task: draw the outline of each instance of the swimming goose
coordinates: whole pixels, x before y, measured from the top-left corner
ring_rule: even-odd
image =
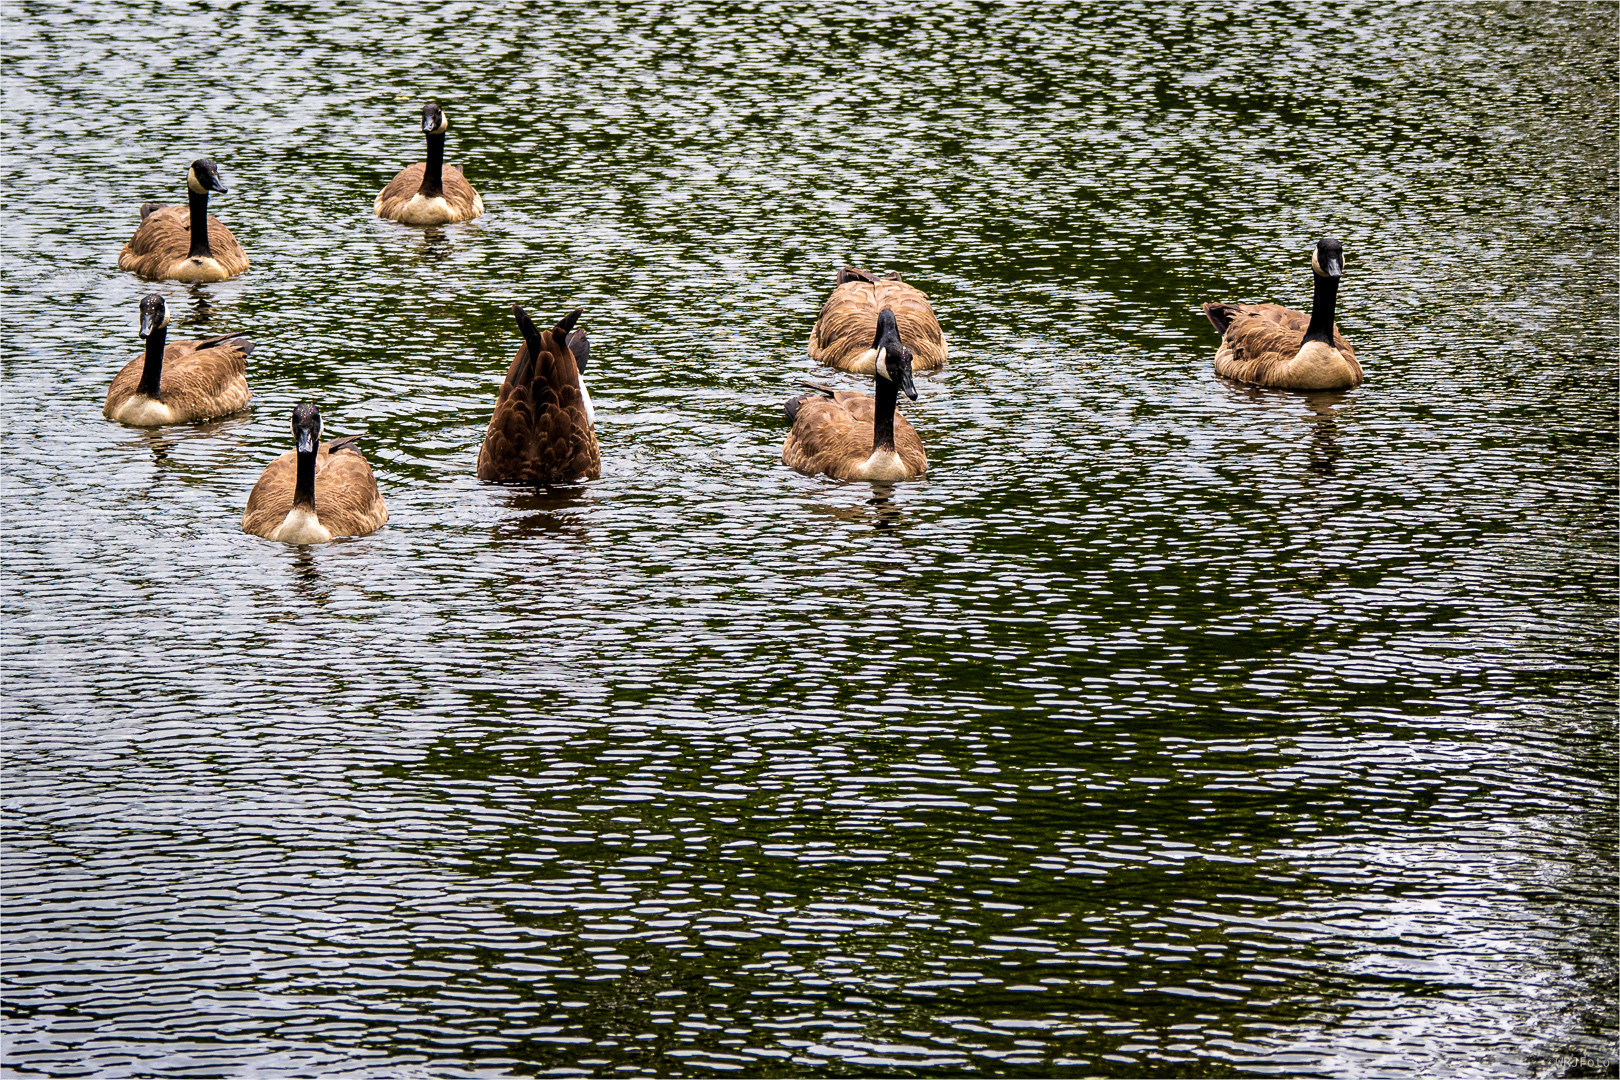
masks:
[[[405,224],[428,225],[471,220],[483,213],[483,201],[457,166],[444,167],[444,152],[448,120],[440,106],[429,102],[422,110],[422,128],[427,140],[427,162],[413,164],[400,171],[375,199],[374,209],[378,216]]]
[[[1326,237],[1317,244],[1312,256],[1314,288],[1311,315],[1273,304],[1205,303],[1202,311],[1224,338],[1213,363],[1216,373],[1241,382],[1293,390],[1328,390],[1355,387],[1363,381],[1363,373],[1352,348],[1339,333],[1334,321],[1336,297],[1343,269],[1342,243]]]
[[[250,265],[244,250],[224,224],[207,213],[209,192],[227,193],[213,161],[204,157],[194,162],[187,173],[188,207],[149,202],[141,205],[141,222],[131,240],[122,248],[117,265],[149,280],[176,280],[190,282],[217,282],[243,273]]]
[[[879,311],[886,307],[893,311],[905,340],[912,348],[914,371],[930,371],[944,366],[949,351],[933,309],[924,293],[902,282],[898,273],[892,272],[880,278],[862,270],[846,267],[837,274],[837,286],[822,306],[808,344],[810,358],[847,372],[862,374],[874,372],[875,349],[867,346],[867,336]]]
[[[128,362],[111,383],[104,406],[104,418],[135,426],[149,427],[198,421],[229,415],[246,408],[252,395],[245,378],[245,360],[254,348],[250,339],[237,334],[197,340],[167,341],[168,309],[161,295],[151,293],[141,300],[139,333],[146,343],[144,352]]]
[[[477,475],[480,480],[508,483],[547,484],[599,478],[601,470],[599,449],[594,430],[594,412],[582,376],[589,360],[589,342],[583,329],[573,329],[584,310],[577,307],[548,331],[539,331],[522,307],[512,307],[523,341],[504,380],[478,456]]]
[[[923,475],[928,465],[918,432],[895,410],[900,391],[914,401],[917,397],[912,377],[912,352],[902,344],[894,311],[885,307],[878,315],[873,350],[876,397],[815,386],[816,392],[789,399],[784,408],[793,427],[784,444],[781,460],[791,468],[808,475],[826,474],[838,479],[889,482]]]
[[[286,452],[267,465],[250,493],[241,524],[245,533],[293,544],[320,544],[341,537],[370,534],[387,522],[387,510],[366,457],[353,445],[360,437],[352,436],[319,445],[323,422],[315,405],[301,402],[291,413],[296,450]]]

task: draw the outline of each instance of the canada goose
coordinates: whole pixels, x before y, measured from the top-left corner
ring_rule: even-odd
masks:
[[[341,537],[367,535],[387,523],[387,510],[368,461],[354,445],[359,436],[352,436],[319,445],[323,422],[315,405],[301,402],[291,413],[296,449],[280,455],[266,467],[250,493],[241,524],[245,533],[293,544],[319,544]]]
[[[826,474],[838,479],[889,482],[923,475],[927,466],[925,451],[917,432],[896,410],[898,392],[915,401],[917,395],[912,377],[912,352],[902,344],[894,311],[885,307],[878,315],[873,350],[876,397],[815,387],[817,392],[788,399],[784,408],[793,427],[784,444],[781,460],[791,468],[808,475]]]
[[[483,201],[457,166],[444,167],[444,149],[449,121],[439,105],[430,102],[422,109],[422,129],[427,139],[427,162],[409,165],[391,180],[376,198],[374,208],[377,216],[407,224],[428,225],[471,220],[483,213]]]
[[[117,265],[149,280],[176,280],[190,282],[215,282],[242,274],[250,265],[244,250],[224,224],[207,213],[209,192],[227,193],[213,161],[204,157],[194,162],[187,173],[188,207],[150,202],[141,205],[141,222],[131,240],[122,248]]]
[[[480,480],[508,483],[547,484],[599,478],[601,469],[599,449],[594,430],[594,412],[582,376],[588,363],[589,345],[584,329],[573,329],[584,310],[577,307],[548,331],[539,331],[522,307],[512,307],[523,339],[502,386],[478,456],[477,475]]]
[[[837,274],[837,287],[823,304],[807,345],[811,359],[850,373],[873,373],[876,350],[865,344],[871,327],[881,309],[893,309],[904,339],[912,348],[914,371],[930,371],[944,366],[949,350],[930,302],[922,292],[902,282],[896,271],[879,278],[863,270],[846,267]]]
[[[139,333],[146,343],[144,352],[128,362],[111,383],[104,406],[103,417],[134,426],[149,427],[205,420],[228,415],[246,408],[252,395],[245,378],[245,360],[254,348],[250,339],[236,334],[198,340],[167,342],[168,311],[162,296],[151,293],[141,300]]]
[[[1224,338],[1213,363],[1216,373],[1241,382],[1293,390],[1328,390],[1355,387],[1363,381],[1363,373],[1348,342],[1340,335],[1334,322],[1336,298],[1343,267],[1342,244],[1336,239],[1321,239],[1312,254],[1314,287],[1311,315],[1273,304],[1205,303],[1202,311]]]

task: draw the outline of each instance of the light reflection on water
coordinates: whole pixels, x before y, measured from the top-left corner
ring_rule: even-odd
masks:
[[[26,3],[6,32],[7,155],[20,199],[5,219],[6,1064],[46,1075],[619,1073],[787,1075],[1540,1075],[1614,1068],[1614,12],[1610,8],[1410,9],[1284,25],[1217,7],[1047,15],[966,7],[792,13],[758,6],[562,12],[553,27],[455,7],[422,33],[383,36],[377,16],[249,2],[210,18]],[[834,379],[803,354],[816,309],[841,263],[899,269],[935,298],[953,358],[904,408],[929,447],[930,477],[886,490],[799,477],[780,466],[781,404],[799,378]],[[131,431],[99,419],[107,379],[135,351],[135,302],[151,287],[113,269],[140,200],[175,192],[185,162],[206,149],[233,179],[217,208],[255,262],[236,282],[161,286],[184,333],[251,332],[253,413],[195,428]],[[512,302],[548,317],[584,305],[604,471],[601,481],[547,494],[478,484],[471,473],[491,402],[516,346]],[[1347,243],[1341,323],[1369,370],[1356,392],[1296,396],[1217,382],[1203,299],[1308,300],[1308,245],[1326,231]],[[334,434],[362,433],[391,509],[383,532],[309,552],[241,536],[241,504],[301,398],[317,399]],[[452,115],[450,151],[487,200],[478,222],[411,231],[370,216],[375,190],[421,150],[411,108],[430,94]],[[240,77],[195,94],[209,55]]]

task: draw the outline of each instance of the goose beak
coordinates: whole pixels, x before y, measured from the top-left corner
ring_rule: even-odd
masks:
[[[157,327],[156,313],[143,311],[141,315],[139,330],[139,336],[142,340],[146,339],[154,332]]]
[[[1342,273],[1342,266],[1339,260],[1329,258],[1325,263],[1323,267],[1326,277],[1331,278],[1340,278]]]
[[[905,367],[900,373],[899,388],[910,400],[915,401],[918,396],[909,367]]]
[[[316,452],[316,432],[309,428],[299,427],[296,432],[296,445],[298,454],[311,454]]]

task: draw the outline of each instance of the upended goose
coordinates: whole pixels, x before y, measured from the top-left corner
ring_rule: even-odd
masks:
[[[154,293],[142,298],[139,333],[146,343],[144,352],[128,362],[111,383],[104,406],[104,418],[135,426],[149,427],[198,421],[229,415],[246,408],[252,395],[245,378],[245,361],[254,346],[249,338],[237,334],[197,340],[167,341],[168,311],[163,297]]]
[[[322,418],[314,404],[300,403],[294,408],[291,419],[296,448],[281,455],[267,466],[251,490],[242,521],[243,532],[290,544],[320,544],[341,537],[367,535],[387,522],[387,510],[368,461],[354,444],[359,436],[350,436],[321,445]]]
[[[1276,388],[1307,391],[1344,389],[1360,385],[1364,375],[1351,346],[1340,334],[1334,322],[1336,299],[1343,268],[1342,244],[1337,240],[1322,238],[1311,255],[1314,286],[1311,315],[1274,304],[1206,303],[1202,309],[1223,340],[1213,363],[1217,374],[1242,382]]]
[[[520,484],[552,484],[599,478],[601,471],[599,447],[594,430],[594,411],[582,377],[589,358],[589,342],[584,330],[574,328],[584,309],[576,308],[548,330],[538,330],[524,308],[512,307],[523,341],[502,385],[476,462],[479,480]]]
[[[141,206],[141,224],[119,255],[118,266],[148,280],[176,280],[190,282],[216,282],[244,273],[250,264],[244,250],[227,228],[207,211],[209,192],[227,193],[213,161],[204,157],[195,161],[187,172],[188,206],[163,205],[152,201]]]
[[[882,309],[892,309],[905,342],[912,348],[914,371],[930,371],[944,366],[949,350],[930,302],[922,292],[902,282],[898,273],[892,272],[880,278],[862,270],[846,267],[839,271],[835,290],[823,304],[807,345],[811,359],[850,373],[864,374],[873,372],[876,352],[868,343],[873,323]]]
[[[448,120],[440,106],[430,102],[422,109],[422,128],[427,140],[427,162],[413,164],[400,171],[375,199],[374,210],[378,216],[405,224],[424,225],[466,221],[483,214],[483,200],[466,179],[460,167],[443,165]]]
[[[921,476],[927,469],[926,455],[917,431],[896,411],[899,392],[914,400],[918,398],[912,378],[912,352],[901,341],[895,313],[887,307],[878,312],[874,350],[875,397],[816,386],[816,392],[791,398],[784,405],[792,429],[783,445],[782,460],[787,466],[807,475],[825,474],[837,479],[889,482]]]

